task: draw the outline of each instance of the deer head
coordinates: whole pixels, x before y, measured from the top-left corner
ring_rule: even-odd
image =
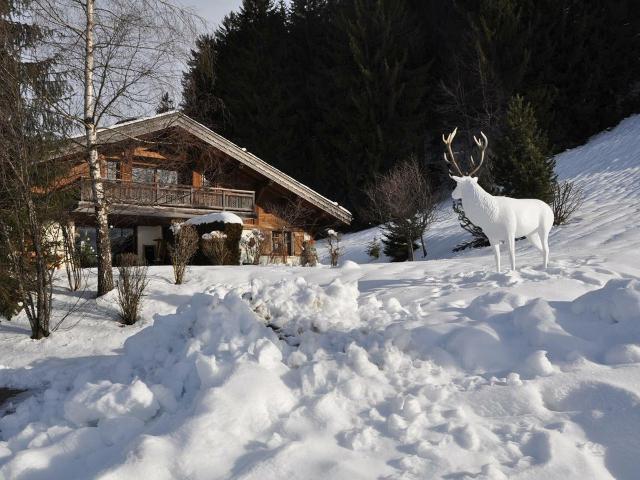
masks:
[[[460,167],[454,156],[452,148],[452,143],[457,132],[457,127],[447,136],[443,135],[442,137],[443,141],[446,146],[446,150],[444,154],[444,159],[449,167],[449,173],[455,180],[453,173],[457,173],[461,177],[471,177],[476,174],[483,165],[485,154],[488,144],[488,140],[484,133],[480,132],[481,137],[479,138],[473,137],[476,145],[480,151],[480,162],[476,165],[474,158],[470,155],[470,165],[471,169],[465,174]],[[452,166],[455,170],[455,172],[450,171]]]

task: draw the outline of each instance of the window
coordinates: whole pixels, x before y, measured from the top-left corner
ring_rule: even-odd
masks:
[[[292,242],[291,240],[292,236],[291,232],[272,231],[272,252],[282,255],[285,251],[287,256],[292,256]]]
[[[157,169],[157,182],[161,184],[165,184],[169,185],[174,184],[178,184],[178,172],[173,170],[169,170]]]
[[[84,267],[92,267],[97,265],[96,248],[96,227],[76,226],[75,230],[76,234],[76,248],[80,256],[81,265]],[[135,232],[134,228],[110,228],[109,233],[111,244],[111,250],[114,257],[122,253],[135,253],[136,242],[135,241]]]
[[[160,184],[169,185],[173,185],[178,184],[178,172],[174,170],[157,169],[152,167],[133,167],[132,172],[132,179],[134,182],[145,183],[149,183],[151,184],[156,182]]]
[[[152,168],[137,167],[133,167],[132,172],[132,181],[140,183],[154,183],[154,176],[155,170]]]
[[[114,161],[107,161],[106,163],[107,169],[107,173],[106,178],[110,180],[114,180],[118,179],[118,177],[119,163]]]

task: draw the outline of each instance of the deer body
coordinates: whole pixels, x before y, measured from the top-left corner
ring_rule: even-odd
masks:
[[[481,153],[479,165],[470,157],[472,169],[466,176],[460,168],[455,158],[452,148],[452,143],[457,131],[455,128],[446,138],[443,134],[443,141],[447,148],[444,157],[446,163],[455,169],[460,176],[449,175],[456,181],[456,188],[452,194],[452,198],[461,200],[464,211],[468,219],[483,230],[493,248],[497,271],[500,272],[500,244],[504,242],[508,246],[512,270],[515,270],[515,239],[524,236],[542,253],[543,265],[547,269],[549,252],[548,237],[554,221],[553,211],[545,202],[534,199],[518,199],[500,196],[494,196],[485,191],[478,183],[478,178],[473,176],[482,166],[488,144],[487,138],[481,131],[481,138],[473,138]]]
[[[457,185],[452,195],[453,199],[460,199],[466,215],[472,223],[480,227],[487,236],[494,250],[497,271],[501,271],[500,260],[500,243],[504,243],[508,246],[511,263],[511,268],[515,270],[515,239],[524,236],[542,253],[544,267],[547,268],[549,251],[548,242],[548,236],[554,221],[554,216],[550,207],[544,202],[534,199],[516,199],[508,197],[494,196],[485,191],[478,183],[476,177],[462,176],[464,177],[451,177],[456,181]]]

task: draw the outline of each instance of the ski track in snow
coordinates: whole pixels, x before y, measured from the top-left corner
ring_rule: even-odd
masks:
[[[550,268],[541,270],[539,254],[523,242],[516,243],[518,271],[495,274],[489,248],[452,254],[450,249],[464,237],[448,204],[442,206],[440,219],[427,236],[428,261],[401,263],[369,262],[363,249],[378,229],[344,236],[345,255],[340,268],[248,267],[191,267],[186,285],[173,286],[169,267],[153,267],[141,323],[130,327],[118,326],[114,292],[96,301],[83,294],[67,294],[61,277],[54,300],[59,307],[75,305],[75,310],[48,340],[30,341],[25,317],[0,323],[0,385],[30,390],[0,407],[0,479],[102,478],[205,479],[426,479],[636,479],[640,466],[640,233],[640,115],[595,137],[587,145],[558,155],[559,178],[576,180],[585,190],[585,204],[569,224],[552,230]]]

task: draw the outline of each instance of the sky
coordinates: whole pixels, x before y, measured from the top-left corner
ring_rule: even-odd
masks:
[[[215,30],[226,14],[239,8],[243,0],[182,0],[181,3],[194,9],[196,13],[204,18],[208,22],[208,26],[211,30]]]

